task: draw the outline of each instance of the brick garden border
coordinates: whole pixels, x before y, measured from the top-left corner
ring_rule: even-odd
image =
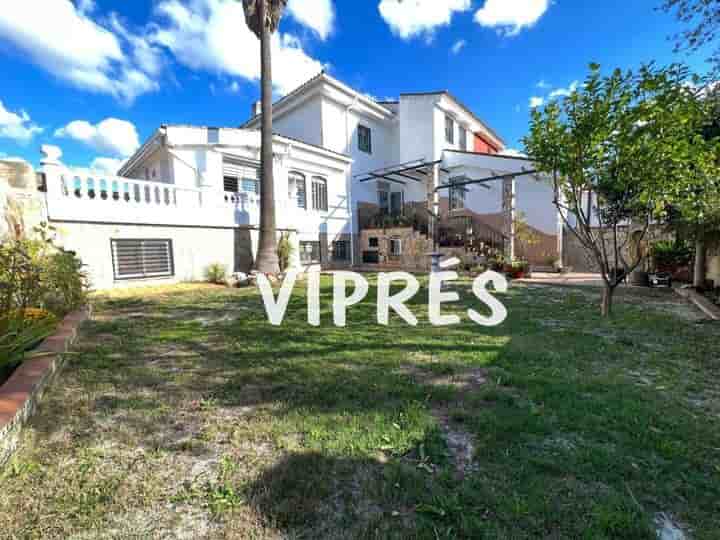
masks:
[[[708,320],[720,321],[720,307],[719,307],[698,292],[690,288],[674,288],[675,291],[681,296],[697,307],[705,316]]]
[[[71,313],[64,318],[54,334],[45,339],[32,353],[29,359],[21,364],[4,384],[0,385],[0,468],[4,465],[15,451],[22,429],[34,412],[45,390],[65,363],[63,355],[76,339],[78,329],[82,323],[90,317],[90,307]]]

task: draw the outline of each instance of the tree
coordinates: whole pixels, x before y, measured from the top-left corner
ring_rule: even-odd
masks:
[[[272,109],[272,76],[271,53],[271,36],[277,29],[288,0],[242,0],[247,25],[260,41],[261,49],[261,100],[262,104],[261,133],[260,231],[259,246],[255,267],[260,273],[277,275],[280,271],[277,249],[277,237],[274,201]]]
[[[720,3],[716,0],[664,0],[660,8],[667,13],[674,13],[678,20],[690,27],[674,36],[676,43],[676,52],[684,51],[696,52],[714,42],[720,29]],[[713,66],[713,71],[716,76],[720,70],[720,48],[712,51],[709,61]]]
[[[601,312],[603,316],[610,316],[614,292],[618,285],[643,262],[645,252],[637,247],[643,242],[652,221],[666,209],[673,193],[680,194],[680,185],[702,175],[693,169],[693,160],[703,155],[703,168],[710,160],[698,129],[704,119],[698,101],[687,84],[688,72],[680,66],[658,69],[651,65],[642,67],[637,73],[615,70],[610,76],[602,76],[599,65],[593,64],[584,85],[569,96],[533,111],[530,133],[524,140],[526,151],[535,162],[537,169],[551,176],[556,193],[556,204],[567,228],[591,254],[600,270],[604,284]]]
[[[671,228],[679,234],[694,241],[695,249],[693,276],[693,285],[698,288],[702,288],[706,280],[706,237],[713,231],[720,230],[720,172],[717,167],[720,156],[720,94],[717,88],[702,86],[695,89],[693,93],[696,100],[698,109],[705,119],[698,131],[700,135],[693,140],[692,145],[685,150],[689,155],[689,166],[684,170],[677,170],[674,181],[666,195],[667,208],[664,214]],[[674,164],[679,167],[681,162]]]

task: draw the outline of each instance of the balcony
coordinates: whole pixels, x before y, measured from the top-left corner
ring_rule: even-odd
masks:
[[[180,225],[219,227],[229,227],[258,224],[259,220],[259,199],[257,195],[247,193],[229,194],[214,190],[180,187],[173,184],[102,175],[92,176],[77,174],[70,170],[62,169],[56,174],[46,174],[46,192],[49,217],[54,220],[127,224]],[[281,210],[288,205],[280,204]]]

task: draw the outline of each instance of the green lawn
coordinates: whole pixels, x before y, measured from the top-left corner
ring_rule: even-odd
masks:
[[[297,287],[283,327],[270,327],[255,289],[236,290],[198,286],[140,290],[96,298],[95,320],[88,323],[66,366],[25,433],[18,454],[0,475],[0,536],[12,538],[338,538],[588,538],[654,539],[653,518],[666,512],[696,540],[719,538],[720,522],[720,326],[697,321],[694,312],[669,291],[621,292],[611,322],[599,319],[596,289],[514,286],[503,298],[511,315],[502,326],[488,330],[468,321],[450,328],[431,328],[424,310],[426,291],[414,301],[421,324],[410,328],[395,317],[390,327],[376,326],[374,288],[366,302],[350,309],[346,330],[331,327],[330,281],[324,281],[323,326],[315,329],[306,323],[304,291]],[[465,282],[462,303],[449,311],[477,307]]]

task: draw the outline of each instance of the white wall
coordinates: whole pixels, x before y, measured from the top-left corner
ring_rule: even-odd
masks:
[[[52,222],[58,232],[58,243],[66,249],[76,252],[88,269],[93,289],[103,289],[118,286],[134,286],[146,283],[170,283],[182,281],[204,280],[205,269],[212,263],[219,263],[225,265],[230,273],[234,269],[234,229],[163,227],[132,225],[112,225],[77,223],[62,223]],[[111,239],[172,239],[175,274],[172,278],[167,278],[144,280],[114,280],[111,246]]]
[[[497,181],[484,184],[488,188],[486,189],[478,185],[469,185],[465,203],[467,208],[479,214],[496,214],[502,212],[502,181]],[[443,196],[448,197],[448,191],[443,191]]]
[[[430,95],[420,96],[401,96],[399,108],[400,156],[399,162],[407,162],[420,159],[427,160],[435,159],[436,151],[434,129],[436,96]]]
[[[530,177],[518,177],[516,181],[516,209],[525,219],[528,224],[547,234],[553,235],[557,234],[558,226],[558,212],[554,202],[554,190],[549,181],[537,180]]]
[[[306,142],[310,144],[323,146],[322,103],[320,96],[313,96],[278,118],[273,120],[273,131],[280,134]]]

